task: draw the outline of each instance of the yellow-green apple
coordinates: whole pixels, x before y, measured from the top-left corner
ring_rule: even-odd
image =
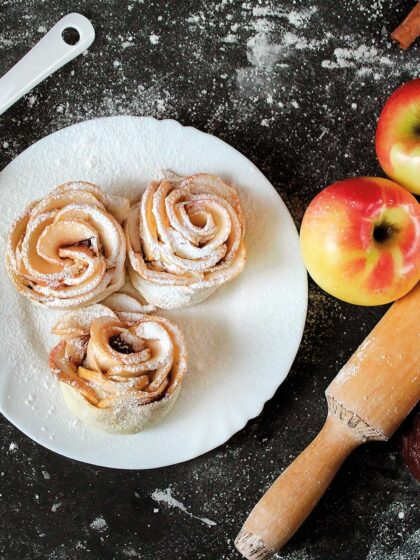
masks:
[[[362,177],[339,181],[322,190],[312,201],[305,212],[300,233],[301,253],[310,275],[319,286],[332,295],[347,302],[360,305],[380,305],[396,300],[410,291],[420,279],[420,206],[415,197],[399,185],[387,179],[368,177]]]
[[[420,77],[403,85],[394,92],[387,101],[379,118],[376,134],[376,150],[379,161],[383,169],[388,176],[412,192],[420,195]]]

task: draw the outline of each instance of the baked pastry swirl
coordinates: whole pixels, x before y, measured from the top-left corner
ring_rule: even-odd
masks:
[[[84,182],[69,182],[58,187],[45,197],[30,204],[11,226],[6,249],[6,264],[9,276],[17,290],[32,301],[54,308],[74,309],[102,300],[124,284],[126,247],[125,237],[120,223],[126,218],[129,208],[129,199],[107,195],[95,184]]]
[[[118,293],[112,296],[108,303],[116,305],[120,309],[129,302],[127,310],[116,313],[105,305],[98,304],[66,314],[58,322],[52,330],[62,339],[50,352],[50,368],[61,384],[62,391],[67,405],[84,423],[105,431],[117,433],[134,433],[159,420],[171,409],[178,395],[183,377],[186,371],[186,352],[184,340],[178,328],[165,318],[143,314],[141,305],[127,294],[120,298]]]
[[[217,176],[200,173],[185,178],[179,177],[150,182],[139,202],[131,207],[125,227],[129,261],[129,273],[132,284],[149,303],[165,309],[177,308],[197,303],[205,299],[220,286],[238,276],[244,267],[246,259],[244,240],[244,219],[236,190]]]

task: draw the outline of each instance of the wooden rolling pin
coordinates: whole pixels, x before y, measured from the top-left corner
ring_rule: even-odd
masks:
[[[261,560],[269,557],[286,543],[301,525],[315,506],[329,485],[341,465],[351,451],[364,442],[373,440],[384,441],[390,437],[420,398],[420,283],[413,291],[392,306],[327,388],[328,416],[324,426],[315,439],[278,478],[253,509],[235,541],[235,545],[240,553],[249,560]]]

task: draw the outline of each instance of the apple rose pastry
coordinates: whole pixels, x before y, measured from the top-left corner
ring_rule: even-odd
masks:
[[[220,286],[238,276],[244,267],[246,259],[244,240],[244,219],[236,190],[217,176],[201,173],[189,177],[165,179],[161,181],[153,181],[146,189],[139,203],[134,204],[130,210],[126,226],[130,278],[133,285],[150,304],[167,309],[177,308],[197,303],[205,299]]]
[[[124,220],[129,210],[129,199],[107,195],[97,186],[84,182],[70,182],[58,187],[44,198],[29,205],[21,216],[12,224],[9,234],[6,253],[6,265],[10,278],[19,292],[31,300],[48,307],[73,309],[100,301],[121,287],[124,282],[126,246],[124,233],[119,222]]]
[[[178,395],[183,377],[186,371],[186,352],[183,338],[178,328],[165,318],[142,314],[143,307],[127,294],[120,298],[118,293],[112,295],[109,303],[121,310],[124,306],[126,310],[115,312],[104,305],[98,304],[67,314],[59,320],[52,331],[63,339],[50,353],[50,368],[60,382],[65,402],[81,421],[93,427],[109,432],[125,434],[134,433],[159,420],[171,409]]]

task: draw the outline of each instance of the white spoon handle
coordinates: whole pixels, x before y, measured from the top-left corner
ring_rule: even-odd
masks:
[[[57,22],[25,56],[0,79],[0,115],[19,99],[51,74],[87,49],[92,43],[95,37],[94,29],[89,20],[80,14],[73,13],[67,15]],[[73,28],[79,33],[79,39],[75,45],[66,44],[62,36],[63,30]]]

